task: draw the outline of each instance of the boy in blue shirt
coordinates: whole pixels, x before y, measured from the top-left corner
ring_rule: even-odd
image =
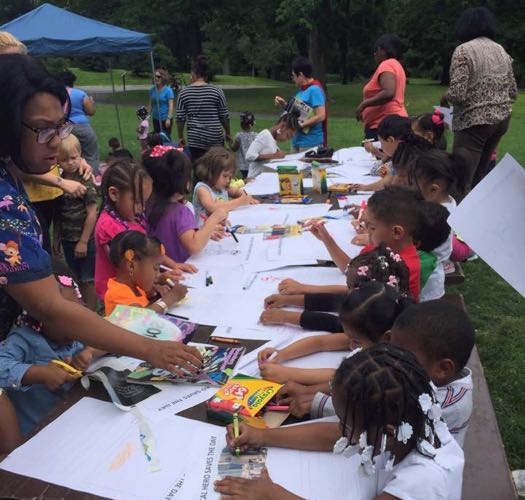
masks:
[[[302,101],[313,109],[315,114],[311,117],[303,121],[299,121],[301,128],[297,131],[292,140],[292,144],[295,151],[298,152],[321,146],[327,146],[327,126],[326,97],[322,86],[320,82],[312,77],[313,70],[311,62],[306,58],[301,56],[294,59],[292,63],[292,78],[294,82],[299,88],[294,98]],[[279,96],[275,96],[275,104],[284,107],[286,104],[286,100]]]
[[[59,365],[51,361],[56,360],[74,364],[78,369],[85,369],[94,356],[104,354],[99,351],[85,346],[79,342],[64,338],[60,339],[48,334],[45,326],[36,321],[25,313],[19,317],[18,325],[0,345],[0,388],[5,391],[16,411],[19,426],[23,435],[29,434],[39,422],[64,396],[78,376],[72,375]],[[77,301],[81,297],[77,286],[71,278],[66,276],[57,276],[61,292],[68,300]]]

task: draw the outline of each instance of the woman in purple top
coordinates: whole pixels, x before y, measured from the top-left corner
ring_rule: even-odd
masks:
[[[191,172],[191,164],[187,156],[170,146],[155,146],[146,156],[143,162],[144,166],[153,180],[153,192],[148,204],[146,212],[148,222],[149,234],[158,238],[164,245],[168,256],[178,262],[183,262],[191,255],[197,253],[204,248],[210,239],[221,239],[224,235],[224,225],[229,211],[220,209],[213,212],[199,229],[194,214],[187,204],[185,197],[190,192]]]

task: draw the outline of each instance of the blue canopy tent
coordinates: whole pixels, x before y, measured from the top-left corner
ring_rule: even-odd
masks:
[[[130,52],[149,52],[153,71],[155,71],[151,39],[150,35],[125,29],[78,15],[50,4],[46,3],[33,10],[1,26],[0,30],[9,32],[21,41],[27,46],[29,54],[35,56],[51,56],[112,55]],[[117,103],[115,105],[120,136],[122,145],[123,143],[120,120]],[[115,94],[114,78],[110,70],[113,94]]]

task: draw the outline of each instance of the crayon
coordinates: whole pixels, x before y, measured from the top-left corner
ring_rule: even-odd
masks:
[[[210,339],[214,341],[225,343],[234,344],[240,344],[240,341],[237,339],[228,338],[213,336],[211,336]]]
[[[233,425],[234,437],[237,438],[239,437],[239,423],[238,412],[234,412],[233,415]],[[240,456],[240,447],[237,446],[235,449],[235,454],[236,456]]]
[[[268,411],[273,411],[288,412],[290,411],[290,407],[287,405],[268,405],[267,408]]]

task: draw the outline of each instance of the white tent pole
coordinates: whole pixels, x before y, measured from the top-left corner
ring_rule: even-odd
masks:
[[[124,143],[122,131],[119,111],[118,104],[116,98],[116,94],[114,80],[112,64],[111,56],[110,55],[109,59],[110,79],[111,77],[112,92],[113,98],[117,120],[119,132],[121,147],[124,147]]]
[[[154,60],[153,51],[154,50],[150,51],[150,59],[152,71],[153,83],[155,89],[155,93],[157,105],[157,110],[159,111],[159,115],[158,120],[160,131],[163,132],[163,126],[162,121],[160,115],[160,106],[159,93],[158,93],[155,81],[155,74],[156,70]],[[153,118],[152,116],[152,120],[153,122]]]

